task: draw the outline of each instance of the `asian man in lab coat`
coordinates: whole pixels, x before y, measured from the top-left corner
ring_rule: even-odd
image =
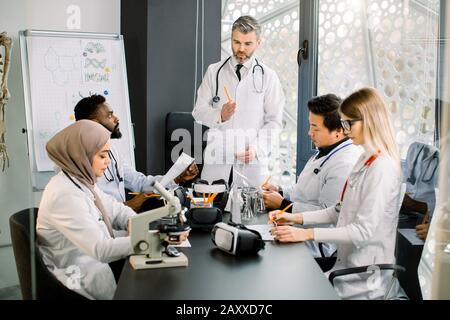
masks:
[[[197,99],[192,115],[197,122],[209,127],[207,147],[204,152],[204,163],[201,178],[210,182],[217,180],[234,181],[236,185],[242,185],[244,180],[246,184],[255,186],[260,185],[267,175],[268,156],[275,143],[282,125],[282,120],[285,98],[277,73],[254,56],[261,42],[260,36],[261,28],[259,24],[252,16],[242,16],[233,23],[231,38],[232,55],[221,61],[209,66],[198,90]]]
[[[292,203],[294,204],[286,211],[293,212],[312,211],[334,206],[338,201],[346,180],[349,174],[362,152],[361,148],[354,145],[350,139],[344,135],[341,125],[338,109],[342,100],[333,93],[312,98],[308,103],[309,115],[309,129],[308,134],[318,150],[309,160],[300,174],[296,184],[292,186],[282,187],[267,183],[262,187],[267,190],[263,194],[266,209],[283,209]],[[324,257],[331,256],[336,249],[335,245],[324,243],[322,248]],[[316,242],[306,242],[315,257],[323,256]]]
[[[154,180],[160,181],[162,176],[156,176],[146,175],[131,168],[128,164],[124,163],[120,154],[114,146],[114,139],[120,139],[122,135],[119,126],[119,119],[114,113],[111,107],[102,95],[91,95],[80,100],[75,107],[74,111],[76,120],[88,119],[98,122],[111,132],[112,146],[109,154],[111,161],[102,177],[98,178],[97,183],[98,187],[104,192],[112,196],[118,201],[123,202],[137,212],[139,212],[143,203],[147,200],[146,193],[153,190],[151,186]],[[184,182],[194,179],[198,174],[198,168],[194,162],[179,176],[174,180],[171,187]],[[130,200],[126,201],[125,188],[131,191],[140,193]]]

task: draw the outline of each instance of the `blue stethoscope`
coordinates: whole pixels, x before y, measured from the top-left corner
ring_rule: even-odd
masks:
[[[314,169],[313,172],[317,175],[320,171],[322,167],[334,154],[340,150],[341,150],[353,144],[353,142],[351,141],[343,145],[336,149],[332,152],[320,163],[319,167]],[[317,154],[313,156],[314,158]]]
[[[258,94],[263,92],[264,84],[264,69],[259,63],[257,59],[255,58],[256,63],[253,67],[252,71],[253,83],[254,88]],[[217,71],[216,76],[216,86],[215,95],[212,99],[213,103],[217,103],[220,101],[220,97],[218,96],[219,84],[219,74],[222,69],[227,62],[232,58],[230,56],[229,58],[225,60],[225,62],[221,65]],[[255,72],[258,68],[261,72],[262,78],[261,85],[259,89],[256,87],[255,80]]]

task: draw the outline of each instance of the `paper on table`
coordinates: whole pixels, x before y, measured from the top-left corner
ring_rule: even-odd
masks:
[[[261,234],[263,242],[264,241],[273,241],[274,239],[273,234],[272,236],[271,230],[273,227],[273,225],[266,224],[263,224],[259,225],[246,225],[247,228],[253,230],[257,231]]]
[[[415,229],[410,229],[404,228],[406,229],[398,229],[398,232],[404,236],[412,245],[423,245],[424,243],[424,241],[418,237]]]
[[[191,157],[183,152],[174,164],[163,177],[160,181],[160,184],[165,187],[170,183],[184,171],[189,167],[189,166],[195,159]]]

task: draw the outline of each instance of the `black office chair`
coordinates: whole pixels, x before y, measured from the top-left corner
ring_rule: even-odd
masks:
[[[37,245],[35,241],[31,242],[30,233],[30,226],[34,231],[38,212],[38,208],[31,208],[22,210],[12,215],[9,220],[12,243],[22,294],[23,300],[30,300],[34,298],[39,300],[88,300],[84,296],[80,295],[64,286],[47,268],[43,261]],[[32,253],[34,257],[35,267],[35,279],[32,279],[32,261],[31,259]],[[35,281],[36,294],[35,298],[32,294],[32,281]],[[33,254],[31,248],[35,249]]]
[[[336,270],[330,273],[328,278],[331,284],[334,286],[334,280],[335,278],[352,274],[365,273],[369,271],[369,270],[373,270],[373,267],[378,267],[380,271],[387,270],[394,270],[393,276],[398,278],[397,273],[407,271],[404,267],[394,264],[374,264],[370,265],[343,269]],[[396,296],[392,299],[408,299],[407,295],[401,296]],[[390,291],[393,288],[389,288]]]
[[[174,147],[179,145],[179,143],[183,142],[183,136],[177,136],[175,130],[180,129],[186,129],[190,136],[190,140],[186,147],[182,150],[178,150],[178,154],[182,151],[196,159],[196,163],[201,173],[202,166],[203,152],[206,146],[206,141],[203,141],[203,137],[208,128],[195,122],[194,118],[190,112],[169,112],[166,117],[165,146],[165,171],[169,170],[173,163],[171,156],[172,151]],[[175,135],[173,138],[172,136],[175,131]],[[194,134],[196,131],[197,135]]]

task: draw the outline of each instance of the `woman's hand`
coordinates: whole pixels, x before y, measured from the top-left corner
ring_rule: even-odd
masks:
[[[289,213],[285,212],[281,213],[281,210],[275,210],[270,212],[269,213],[269,221],[273,221],[277,224],[281,224],[279,225],[286,224],[303,224],[303,217],[302,213]]]
[[[313,229],[308,229],[298,228],[291,226],[279,226],[272,228],[272,234],[277,241],[284,242],[302,242],[310,240],[314,240],[314,234]]]

